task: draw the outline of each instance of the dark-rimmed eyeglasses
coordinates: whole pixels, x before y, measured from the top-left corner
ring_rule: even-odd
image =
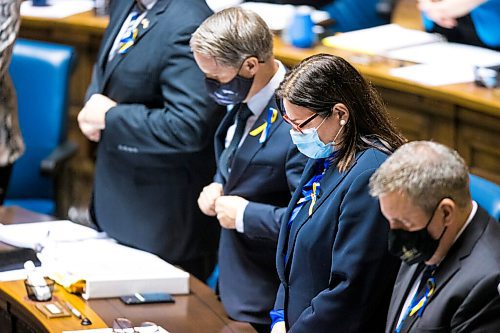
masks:
[[[279,96],[275,96],[275,97],[277,108],[283,119],[285,121],[292,126],[292,129],[298,132],[303,133],[302,128],[312,121],[314,119],[320,114],[318,113],[314,113],[301,123],[297,124],[287,116],[285,108],[283,103],[283,99],[278,97]]]
[[[113,333],[138,333],[134,326],[130,320],[126,318],[116,318],[113,322]],[[142,322],[139,327],[142,328],[140,332],[155,333],[159,332],[159,328],[158,325],[152,322]]]

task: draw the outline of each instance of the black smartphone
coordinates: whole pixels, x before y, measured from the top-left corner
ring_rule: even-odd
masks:
[[[120,297],[122,302],[128,305],[138,304],[159,303],[174,303],[175,301],[171,294],[167,293],[136,293],[133,295],[127,295]]]

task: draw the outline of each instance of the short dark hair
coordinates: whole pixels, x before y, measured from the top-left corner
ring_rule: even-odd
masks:
[[[392,152],[407,141],[395,127],[390,120],[379,93],[361,75],[355,68],[342,58],[334,55],[324,54],[316,54],[305,59],[291,71],[287,73],[284,80],[276,91],[278,97],[286,99],[293,104],[307,108],[323,117],[327,117],[331,115],[334,106],[338,103],[344,104],[349,109],[349,119],[344,128],[343,138],[338,152],[335,157],[339,170],[345,171],[354,160],[356,152],[372,147]]]

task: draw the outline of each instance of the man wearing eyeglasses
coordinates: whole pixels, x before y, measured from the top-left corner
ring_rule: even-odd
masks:
[[[371,194],[379,198],[381,210],[389,222],[389,250],[403,260],[395,285],[388,314],[386,333],[435,332],[477,333],[484,332],[500,332],[500,296],[497,290],[500,280],[500,224],[495,220],[471,198],[469,190],[469,177],[466,165],[458,153],[441,144],[423,141],[418,141],[403,145],[379,167],[370,180]]]
[[[276,248],[281,218],[301,175],[306,158],[298,152],[290,138],[290,126],[280,116],[275,103],[274,92],[284,77],[286,70],[272,55],[272,35],[268,27],[257,14],[238,8],[230,8],[215,14],[204,22],[192,36],[191,45],[196,62],[205,75],[205,82],[209,95],[220,104],[230,106],[230,110],[220,124],[216,134],[215,145],[218,168],[213,182],[205,187],[198,200],[199,208],[207,215],[217,217],[222,228],[219,249],[219,283],[221,300],[228,314],[232,319],[249,322],[260,332],[270,332],[269,312],[272,308],[279,281],[276,273],[275,262]]]

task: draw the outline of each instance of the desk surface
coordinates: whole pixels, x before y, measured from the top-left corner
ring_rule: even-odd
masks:
[[[92,326],[83,327],[75,317],[69,317],[54,319],[48,319],[34,307],[34,303],[26,298],[26,292],[22,281],[0,282],[0,307],[7,308],[15,316],[32,327],[45,332],[61,332],[62,330],[90,328],[100,328],[111,326],[114,319],[120,317],[126,317],[136,324],[146,321],[152,321],[165,328],[171,333],[197,333],[201,332],[212,333],[251,333],[255,332],[249,324],[233,321],[228,318],[221,304],[210,288],[195,278],[190,277],[190,295],[174,296],[176,301],[174,304],[125,305],[117,298],[91,300],[86,302],[79,297],[68,293],[60,287],[56,286],[54,298],[68,300],[79,310],[93,322]],[[14,207],[0,208],[0,221],[5,224],[23,222],[49,220],[50,217],[36,214]]]

